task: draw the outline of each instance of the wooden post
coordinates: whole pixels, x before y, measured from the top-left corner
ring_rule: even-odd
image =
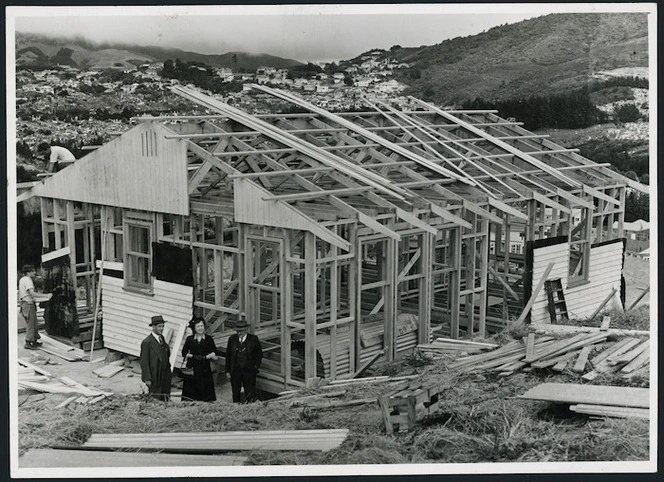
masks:
[[[316,304],[317,300],[316,285],[316,250],[315,235],[310,232],[305,232],[305,298],[304,302],[305,308],[305,380],[316,376]]]
[[[104,263],[106,252],[106,239],[108,231],[108,208],[103,205],[101,213],[101,258],[100,263],[99,278],[97,286],[93,322],[93,326],[89,360],[91,363],[93,359],[93,354],[96,336],[97,321],[99,310],[101,294]],[[113,225],[113,220],[111,220],[111,225]]]
[[[337,335],[337,323],[339,300],[338,277],[338,265],[337,254],[338,248],[331,244],[330,247],[330,254],[333,258],[330,269],[330,321],[332,325],[330,329],[330,369],[329,378],[334,379],[337,373],[337,350],[338,346]],[[338,226],[334,226],[334,234],[338,234]]]
[[[480,239],[480,286],[482,290],[480,294],[479,307],[479,327],[478,325],[479,336],[483,338],[486,336],[486,314],[487,308],[488,274],[489,228],[489,220],[481,220],[482,231],[482,236]]]
[[[393,361],[396,353],[396,339],[395,335],[396,315],[397,262],[397,241],[388,237],[386,240],[387,246],[384,255],[383,260],[385,264],[383,272],[384,278],[387,282],[387,285],[383,287],[383,295],[385,300],[384,309],[385,324],[384,325],[384,346],[387,347],[387,361]]]
[[[53,211],[54,227],[55,249],[62,249],[62,240],[60,234],[60,230],[61,228],[59,223],[61,219],[60,201],[56,199],[53,199]]]
[[[511,249],[510,245],[511,241],[511,232],[510,215],[506,213],[505,218],[505,238],[504,261],[504,270],[506,282],[509,284],[509,275],[510,257]],[[506,293],[504,291],[503,306],[503,320],[507,321],[509,318],[509,305],[507,299]]]
[[[243,305],[240,308],[240,313],[245,315],[248,319],[252,315],[250,299],[250,289],[249,285],[253,276],[253,256],[251,243],[248,238],[248,226],[244,224],[239,224],[240,236],[244,253],[240,264],[245,267],[239,271],[239,273],[241,280],[241,285],[243,290],[241,294],[244,301]]]
[[[431,270],[433,255],[433,245],[435,244],[434,235],[423,231],[421,237],[422,241],[421,250],[421,264],[423,277],[420,282],[419,318],[418,321],[418,344],[430,343],[430,338],[431,311],[433,295]]]
[[[291,382],[291,339],[290,328],[287,324],[293,319],[293,285],[292,262],[288,260],[292,257],[293,232],[290,230],[284,230],[284,251],[283,255],[284,263],[284,267],[282,276],[283,316],[281,326],[281,344],[282,348],[281,358],[282,368],[286,383]]]
[[[47,210],[46,208],[47,200],[43,198],[40,198],[40,208],[41,226],[42,248],[42,252],[44,252],[44,248],[47,252],[50,251],[48,233],[48,225],[45,220],[47,216]]]
[[[460,287],[461,265],[461,239],[462,227],[459,226],[452,229],[450,233],[450,237],[451,259],[454,264],[454,269],[450,272],[449,279],[449,288],[450,318],[450,336],[455,339],[459,339],[460,309]]]
[[[523,311],[519,317],[516,322],[518,324],[524,321],[528,314],[534,303],[536,298],[541,290],[549,274],[554,266],[554,263],[549,263],[542,277],[538,283]]]
[[[620,211],[618,215],[618,227],[617,238],[622,238],[624,235],[624,217],[625,211],[626,193],[626,189],[624,186],[620,188],[619,198],[620,204]]]
[[[67,232],[67,244],[70,249],[70,265],[71,275],[76,303],[78,300],[78,280],[76,264],[76,246],[74,220],[74,207],[72,201],[66,201],[66,208]]]
[[[356,326],[355,335],[355,369],[360,362],[361,358],[361,342],[362,320],[362,311],[361,307],[362,291],[362,286],[363,282],[362,275],[362,259],[364,254],[363,243],[356,235],[356,247],[357,247],[355,259],[353,265],[354,265],[356,275],[355,290],[350,292],[350,285],[349,290],[350,295],[354,297],[354,304],[356,317],[355,322]],[[357,227],[355,231],[357,234]]]
[[[467,336],[473,336],[475,329],[475,323],[474,312],[475,302],[474,298],[475,278],[476,261],[475,257],[476,249],[476,240],[478,217],[476,213],[471,213],[473,229],[471,233],[472,237],[466,239],[466,257],[465,261],[466,269],[466,274],[465,279],[466,283],[464,291],[467,292],[470,290],[470,294],[465,294],[465,311],[468,322],[467,331]]]
[[[350,356],[349,365],[349,371],[355,371],[359,358],[357,351],[359,344],[357,341],[359,337],[359,325],[357,319],[357,312],[356,305],[357,299],[356,292],[358,291],[357,286],[357,261],[359,254],[357,232],[357,224],[355,223],[349,225],[349,239],[351,250],[355,257],[351,259],[348,268],[348,294],[349,312],[355,321],[351,321],[349,335],[350,344],[349,351]]]

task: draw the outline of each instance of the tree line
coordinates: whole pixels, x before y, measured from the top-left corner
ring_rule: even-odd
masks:
[[[591,102],[589,89],[585,87],[578,90],[563,94],[548,96],[533,96],[525,98],[492,101],[480,98],[464,101],[461,107],[465,109],[497,109],[502,117],[512,117],[522,122],[527,129],[534,130],[547,127],[558,128],[583,128],[607,121],[609,116],[600,110]]]

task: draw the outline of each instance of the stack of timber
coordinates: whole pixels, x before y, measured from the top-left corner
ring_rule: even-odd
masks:
[[[649,389],[630,387],[557,383],[544,383],[534,387],[518,397],[523,399],[540,400],[569,405],[571,411],[602,417],[625,417],[649,418]]]
[[[30,449],[19,458],[19,468],[48,468],[52,467],[59,468],[112,467],[158,467],[187,466],[198,467],[243,465],[248,458],[235,455],[210,455],[149,453],[127,452],[57,449]]]
[[[351,379],[342,379],[330,381],[321,378],[319,385],[314,389],[344,389],[350,386],[363,386],[366,384],[378,384],[380,385],[396,383],[402,383],[419,377],[419,375],[406,375],[397,377],[385,376],[379,376]],[[284,397],[293,397],[306,396],[310,395],[308,386],[303,388],[293,389],[279,392],[280,399]]]
[[[507,376],[521,369],[548,368],[560,372],[566,370],[576,373],[586,373],[581,377],[586,380],[592,380],[601,374],[620,372],[625,379],[646,374],[649,370],[649,340],[643,341],[637,338],[627,337],[615,342],[606,342],[608,335],[605,331],[594,333],[581,333],[569,338],[556,339],[550,336],[544,336],[537,338],[533,332],[522,340],[515,340],[494,351],[457,359],[448,367],[462,371],[492,370],[498,372],[502,376]],[[595,357],[590,358],[593,352],[599,352]],[[591,369],[587,372],[589,364]]]
[[[178,453],[210,453],[230,451],[258,450],[297,451],[327,451],[339,447],[348,436],[348,429],[323,429],[319,430],[288,430],[266,431],[210,432],[174,433],[92,434],[82,446],[86,448],[107,449],[115,448],[132,449],[145,449],[160,450]]]
[[[458,354],[460,353],[473,354],[492,349],[498,348],[498,345],[490,343],[474,342],[469,340],[465,340],[446,338],[438,338],[429,344],[423,344],[417,345],[417,349],[424,354],[434,359],[439,358],[441,355],[453,353]]]
[[[413,428],[420,417],[430,415],[438,409],[439,402],[443,399],[443,386],[436,384],[423,384],[422,380],[412,380],[404,386],[378,398],[385,425],[388,434],[398,431],[407,431]]]
[[[80,361],[86,359],[86,353],[81,349],[61,342],[47,335],[42,333],[40,339],[43,343],[39,349],[44,352],[58,357],[68,361]]]

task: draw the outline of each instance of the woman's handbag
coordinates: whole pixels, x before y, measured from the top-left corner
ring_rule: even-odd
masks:
[[[194,374],[194,370],[193,367],[187,367],[186,364],[186,358],[184,358],[181,365],[180,370],[181,373],[183,378],[193,378]]]

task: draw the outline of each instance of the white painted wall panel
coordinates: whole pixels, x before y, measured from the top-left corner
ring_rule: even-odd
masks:
[[[178,331],[190,321],[193,311],[193,287],[179,285],[158,280],[154,281],[152,295],[145,295],[123,289],[124,280],[108,276],[103,276],[102,281],[103,319],[103,339],[105,347],[136,356],[140,355],[140,343],[151,331],[149,324],[151,316],[161,314],[166,322],[166,328],[173,330],[173,335],[170,341],[171,350],[176,350],[177,354],[174,366],[179,366],[181,362],[180,354],[184,338],[177,347],[174,346]]]
[[[622,241],[591,248],[590,257],[589,282],[584,284],[575,286],[570,288],[568,284],[568,258],[569,250],[568,243],[564,242],[556,245],[535,249],[533,255],[533,277],[532,288],[536,287],[549,263],[554,262],[554,266],[547,279],[561,278],[568,311],[571,318],[583,319],[591,315],[610,293],[614,287],[617,291],[615,295],[606,307],[620,307],[620,287],[622,270],[623,248]],[[531,319],[533,323],[549,323],[548,300],[544,287],[539,294],[532,308]]]
[[[34,189],[35,194],[39,196],[156,212],[162,212],[185,215],[189,214],[189,199],[187,181],[187,152],[185,143],[180,140],[164,138],[171,132],[158,123],[146,122],[135,127],[40,183]]]

